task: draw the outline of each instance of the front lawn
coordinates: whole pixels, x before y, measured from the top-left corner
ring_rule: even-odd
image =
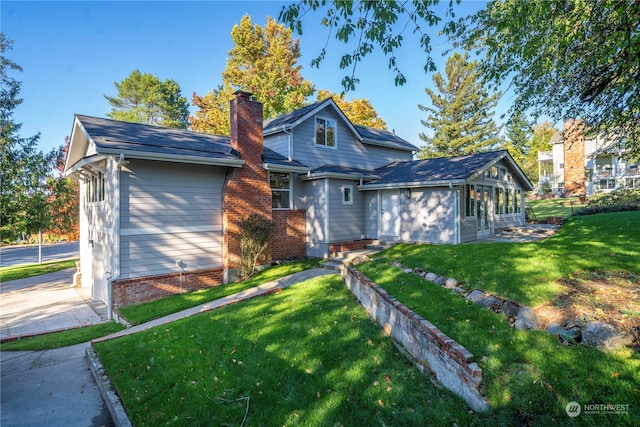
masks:
[[[0,351],[36,351],[54,349],[82,343],[120,331],[125,328],[122,324],[114,322],[107,322],[99,324],[62,331],[54,332],[7,342],[0,344]]]
[[[134,325],[146,322],[220,298],[227,296],[294,273],[317,267],[321,261],[317,259],[302,259],[269,267],[256,273],[253,277],[245,281],[227,284],[192,292],[181,294],[143,303],[120,308],[119,314]]]
[[[469,425],[475,421],[462,401],[447,391],[436,387],[395,349],[392,341],[370,320],[338,276],[323,276],[288,288],[277,294],[258,298],[179,321],[130,336],[99,343],[95,347],[135,426],[178,425],[280,426],[285,425],[324,426],[382,426]]]
[[[0,281],[3,282],[31,277],[76,267],[76,262],[79,260],[67,260],[63,261],[54,261],[41,264],[25,264],[16,266],[0,267]]]
[[[549,217],[558,217],[567,218],[571,216],[579,209],[584,206],[577,197],[572,197],[568,198],[555,198],[532,200],[527,200],[526,203],[533,211],[536,219],[543,220]]]
[[[396,260],[411,268],[420,268],[448,277],[455,277],[467,289],[479,288],[487,292],[494,293],[529,306],[533,306],[552,301],[567,288],[559,280],[572,277],[583,272],[612,271],[640,272],[640,212],[620,212],[598,215],[573,217],[552,237],[541,241],[529,243],[474,243],[458,245],[397,245],[383,253],[389,260]]]

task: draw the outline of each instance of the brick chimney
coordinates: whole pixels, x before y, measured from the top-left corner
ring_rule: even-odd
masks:
[[[239,234],[241,222],[254,212],[272,220],[272,200],[271,191],[266,171],[263,166],[263,106],[248,92],[236,91],[236,97],[230,102],[230,141],[231,147],[239,152],[241,158],[246,163],[240,168],[231,168],[227,178],[223,194],[223,256],[224,278],[225,284],[237,278],[240,256],[240,245]],[[271,257],[267,254],[266,262]]]
[[[582,120],[567,120],[564,124],[564,132],[563,136],[564,144],[564,177],[565,189],[568,196],[573,196],[586,195],[586,186],[585,181],[586,177],[585,160],[585,135],[584,124]]]

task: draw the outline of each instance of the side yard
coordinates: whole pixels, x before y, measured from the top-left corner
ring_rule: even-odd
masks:
[[[402,302],[474,353],[484,373],[483,390],[493,409],[484,415],[471,412],[459,398],[434,385],[398,352],[393,343],[368,317],[338,277],[313,279],[275,294],[200,315],[131,336],[94,345],[135,425],[351,425],[633,425],[640,416],[640,359],[637,349],[628,348],[609,354],[590,347],[564,344],[545,331],[520,331],[512,328],[507,318],[469,302],[447,290],[394,266],[396,262],[458,279],[466,289],[479,288],[534,308],[548,304],[561,306],[562,297],[571,289],[566,280],[582,281],[594,277],[624,277],[631,289],[640,289],[640,211],[571,218],[556,236],[537,243],[488,243],[453,246],[399,245],[380,254],[372,261],[356,267]],[[569,403],[624,406],[625,412],[584,414],[572,419],[564,410]],[[640,314],[629,310],[626,317],[637,322]]]

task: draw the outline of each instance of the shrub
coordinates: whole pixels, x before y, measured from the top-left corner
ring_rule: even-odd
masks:
[[[575,215],[589,215],[603,213],[630,211],[636,211],[640,210],[640,189],[628,190],[612,193],[604,193],[596,194],[590,197],[585,207],[575,212]]]
[[[245,280],[252,276],[255,272],[257,261],[266,249],[270,240],[275,232],[275,222],[259,214],[250,214],[240,225],[240,234],[241,254],[239,274],[241,280]]]

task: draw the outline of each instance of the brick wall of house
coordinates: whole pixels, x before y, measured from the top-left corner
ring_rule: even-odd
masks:
[[[240,168],[231,168],[223,193],[223,264],[225,271],[225,281],[231,281],[234,277],[233,271],[238,269],[240,257],[240,245],[239,234],[241,222],[254,212],[272,220],[272,202],[271,190],[266,171],[263,166],[262,154],[263,150],[263,113],[262,104],[256,101],[250,93],[238,91],[230,106],[230,141],[231,147],[239,152],[241,158],[246,163]],[[269,261],[271,255],[267,254],[265,261]]]
[[[568,196],[586,195],[585,172],[585,145],[584,122],[577,120],[567,120],[564,125],[564,182],[566,191]]]
[[[175,273],[164,275],[121,280],[114,282],[112,290],[113,306],[115,309],[126,306],[153,300],[184,292],[188,292],[220,285],[223,281],[223,268],[212,269],[189,272],[182,273],[182,279],[179,273]]]
[[[271,250],[271,255],[273,259],[282,259],[298,257],[304,257],[306,254],[306,243],[305,239],[306,221],[306,210],[274,210],[272,213],[276,226],[276,230],[270,246]]]

